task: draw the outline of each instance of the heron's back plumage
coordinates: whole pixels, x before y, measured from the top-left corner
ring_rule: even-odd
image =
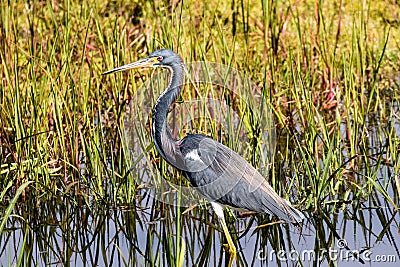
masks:
[[[288,222],[296,223],[300,223],[304,217],[302,213],[293,207],[284,199],[279,196],[260,173],[249,163],[242,157],[229,148],[218,142],[208,137],[201,135],[189,135],[179,142],[179,146],[183,157],[185,166],[184,173],[186,177],[197,190],[209,200],[234,207],[253,211],[270,213]]]

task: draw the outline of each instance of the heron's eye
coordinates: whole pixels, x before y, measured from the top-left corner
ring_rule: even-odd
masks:
[[[158,56],[157,59],[160,63],[163,59],[163,57],[162,56]]]

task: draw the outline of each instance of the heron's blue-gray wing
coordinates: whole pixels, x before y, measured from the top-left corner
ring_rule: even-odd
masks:
[[[184,173],[186,177],[197,190],[209,200],[234,207],[260,212],[265,212],[273,214],[289,222],[298,223],[302,221],[304,217],[302,213],[294,208],[285,200],[278,195],[260,173],[242,157],[229,148],[210,138],[200,135],[191,135],[182,140],[181,146],[185,167]]]

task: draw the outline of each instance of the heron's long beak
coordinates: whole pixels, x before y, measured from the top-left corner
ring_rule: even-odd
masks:
[[[154,67],[154,64],[158,62],[157,58],[156,57],[152,58],[154,57],[150,58],[146,58],[129,64],[124,65],[108,71],[107,71],[101,74],[103,75],[107,75],[113,73],[131,69],[136,68],[149,68]]]

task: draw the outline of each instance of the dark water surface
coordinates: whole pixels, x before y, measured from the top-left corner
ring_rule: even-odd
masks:
[[[134,206],[114,209],[105,205],[91,209],[81,208],[75,204],[51,205],[42,204],[40,208],[28,209],[23,206],[19,207],[20,217],[11,217],[7,230],[1,235],[0,258],[2,265],[15,264],[21,259],[23,265],[36,266],[169,266],[176,257],[176,212],[183,211],[172,206],[161,206],[148,199],[154,208]],[[235,230],[239,238],[237,266],[298,266],[302,263],[306,266],[361,266],[363,260],[366,266],[399,266],[399,217],[390,205],[382,200],[382,206],[374,205],[369,206],[352,204],[346,213],[320,215],[311,213],[305,214],[308,218],[302,228],[278,223],[256,229],[258,225],[272,223],[268,216],[251,215],[244,218],[239,217],[234,222]],[[215,229],[219,227],[217,218],[203,205],[181,216],[180,227],[186,250],[185,265],[190,266],[194,265],[225,266],[228,254],[221,245],[222,234]],[[353,213],[353,205],[358,209]],[[233,221],[231,216],[228,221]]]

